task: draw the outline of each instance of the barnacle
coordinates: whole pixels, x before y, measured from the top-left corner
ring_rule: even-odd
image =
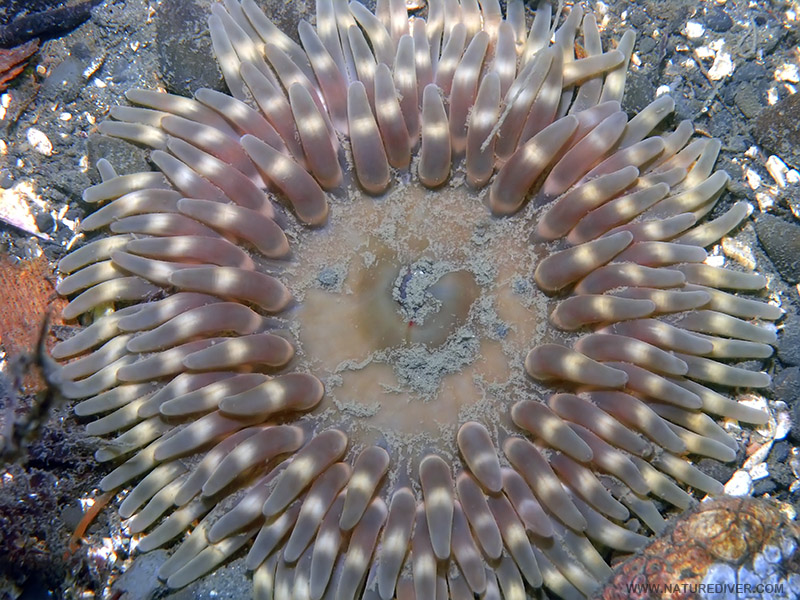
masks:
[[[748,216],[746,203],[706,221],[729,177],[713,168],[721,144],[694,138],[690,122],[653,134],[675,104],[663,95],[631,119],[619,108],[634,37],[630,31],[604,53],[594,17],[575,6],[556,29],[548,2],[540,3],[529,31],[522,1],[510,1],[505,18],[496,0],[430,1],[427,19],[409,18],[402,0],[379,0],[376,13],[342,0],[318,1],[315,27],[301,21],[298,46],[250,0],[228,0],[213,7],[209,22],[214,47],[231,95],[200,89],[192,99],[140,89],[127,93],[135,107],[115,107],[100,131],[152,147],[156,172],[118,176],[105,160],[98,165],[104,182],[85,191],[85,201],[105,205],[82,222],[83,231],[111,231],[61,260],[59,292],[75,296],[63,313],[70,319],[112,304],[121,305],[54,349],[57,359],[78,357],[60,370],[61,387],[81,416],[96,416],[87,433],[118,436],[96,454],[99,461],[126,459],[100,483],[105,491],[136,483],[119,509],[146,552],[190,532],[158,574],[175,588],[201,577],[252,540],[246,558],[259,597],[381,597],[524,597],[527,589],[546,586],[565,598],[589,595],[610,572],[597,547],[634,551],[646,541],[635,525],[659,533],[665,524],[650,495],[683,509],[693,500],[676,482],[716,495],[723,486],[691,464],[691,455],[733,460],[736,444],[709,414],[762,424],[767,416],[727,397],[725,388],[769,386],[769,376],[734,364],[770,356],[776,334],[760,322],[780,318],[781,310],[757,298],[767,281],[761,275],[708,265],[706,249]],[[586,57],[574,55],[578,36]]]

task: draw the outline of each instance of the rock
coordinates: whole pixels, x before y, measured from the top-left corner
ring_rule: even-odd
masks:
[[[800,184],[796,183],[790,183],[785,187],[780,189],[778,199],[779,205],[788,207],[796,218],[800,220]]]
[[[724,32],[729,30],[733,25],[733,20],[721,7],[715,6],[706,11],[704,20],[707,27],[716,32]]]
[[[741,464],[739,460],[734,461],[730,463],[723,463],[713,459],[707,458],[698,460],[695,466],[706,475],[724,484],[730,480],[736,470],[737,463]]]
[[[0,188],[5,189],[10,189],[14,184],[14,178],[11,172],[6,170],[2,170],[4,171],[0,171]]]
[[[654,50],[657,46],[657,42],[653,39],[649,37],[645,37],[647,38],[643,38],[639,44],[639,52],[643,55],[647,54]]]
[[[625,94],[624,107],[629,114],[633,115],[639,112],[651,102],[655,96],[655,86],[653,82],[653,72],[646,72],[644,73],[630,73],[627,81]]]
[[[722,88],[720,93],[725,102],[729,105],[735,105],[737,93],[747,84],[752,87],[740,100],[749,111],[751,107],[747,106],[748,96],[755,94],[758,98],[765,99],[771,78],[767,70],[764,66],[754,62],[744,62],[740,65],[737,65],[730,79]],[[758,106],[754,106],[756,111],[760,111],[764,104],[759,102]]]
[[[795,444],[800,443],[800,399],[800,367],[796,366],[782,370],[776,377],[774,385],[774,393],[776,400],[780,400],[784,402],[789,406],[792,426],[788,436],[789,440],[793,441]]]
[[[291,2],[286,2],[282,0],[263,0],[258,3],[279,29],[285,33],[296,42],[300,42],[297,30],[300,19],[310,20],[310,16],[314,14],[316,10],[316,4],[315,0],[295,0]],[[371,12],[375,6],[375,2],[362,2]]]
[[[766,153],[778,155],[786,162],[795,168],[800,167],[800,93],[786,97],[772,106],[766,108],[758,115],[753,128],[754,138]]]
[[[780,493],[787,493],[794,479],[789,460],[789,454],[790,450],[788,442],[783,440],[775,443],[767,461],[769,476],[765,480],[771,481],[774,487],[770,492],[776,490]],[[757,495],[758,482],[754,487],[754,493]]]
[[[739,83],[741,82],[759,80],[767,77],[768,73],[764,66],[754,62],[745,62],[734,71],[733,80],[734,83]]]
[[[37,227],[40,232],[47,233],[53,228],[54,224],[54,220],[52,216],[49,212],[39,212],[34,217]]]
[[[794,398],[800,397],[800,367],[794,366],[782,370],[775,376],[774,385],[774,391],[775,399],[782,401],[791,406],[794,402]],[[800,429],[797,433],[800,434]]]
[[[800,365],[800,316],[791,313],[786,319],[783,332],[779,339],[777,350],[778,356],[783,363],[787,365],[794,366]]]
[[[770,259],[785,281],[792,284],[800,283],[800,225],[790,222],[770,214],[761,214],[754,225],[760,242]]]
[[[769,456],[768,463],[773,464],[782,463],[786,461],[789,455],[789,444],[785,441],[779,441],[774,444]]]
[[[199,88],[204,87],[219,90],[226,90],[225,85],[213,51],[207,23],[210,2],[202,0],[163,0],[157,12],[157,43],[161,75],[167,91],[184,96],[190,96]]]
[[[743,84],[736,92],[734,96],[734,101],[736,105],[748,119],[756,117],[763,107],[763,103],[759,94],[750,84]]]
[[[49,100],[53,101],[57,100],[63,103],[68,103],[73,101],[77,98],[85,84],[85,79],[83,74],[86,64],[79,60],[70,56],[54,67],[42,85],[42,94]]]
[[[153,598],[161,586],[157,576],[158,570],[168,557],[168,553],[162,548],[137,557],[130,568],[123,573],[114,583],[112,587],[113,591],[124,595],[125,600],[149,600]]]
[[[67,32],[84,22],[90,17],[92,5],[98,4],[98,0],[79,0],[67,3],[63,3],[56,0],[30,0],[24,1],[4,0],[0,13],[3,17],[0,21],[0,48],[10,48],[34,38],[51,38]]]
[[[95,167],[100,157],[108,160],[119,174],[125,174],[148,171],[150,170],[147,160],[148,152],[141,148],[118,138],[113,138],[100,134],[91,134],[87,141],[87,154],[90,167],[89,175],[93,183],[99,183],[100,179]]]
[[[755,482],[753,488],[753,495],[757,497],[766,494],[772,493],[777,489],[778,485],[772,478],[768,476]]]

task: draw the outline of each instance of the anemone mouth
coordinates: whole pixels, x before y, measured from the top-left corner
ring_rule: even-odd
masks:
[[[54,357],[68,360],[59,373],[63,394],[79,399],[78,416],[102,416],[86,425],[90,435],[117,434],[97,460],[126,459],[100,483],[108,491],[138,480],[119,508],[146,552],[193,530],[158,573],[171,587],[181,587],[208,572],[252,540],[245,558],[260,597],[418,597],[519,597],[544,585],[564,598],[588,596],[610,572],[597,548],[632,551],[665,525],[652,497],[684,509],[693,500],[676,482],[716,495],[722,486],[690,464],[692,455],[732,461],[737,445],[708,414],[761,424],[766,415],[730,400],[721,389],[769,386],[769,377],[734,363],[770,357],[775,333],[761,323],[781,317],[781,310],[757,299],[764,277],[706,264],[706,250],[748,215],[742,202],[714,220],[704,221],[724,189],[727,174],[713,171],[720,144],[693,137],[690,123],[653,134],[675,103],[662,96],[630,120],[619,106],[634,35],[623,34],[615,50],[603,52],[595,19],[575,6],[557,29],[548,3],[541,3],[528,30],[522,2],[511,2],[504,18],[497,2],[431,2],[427,19],[409,19],[403,2],[380,2],[375,15],[358,3],[319,1],[316,28],[301,22],[299,45],[277,29],[251,0],[213,6],[209,31],[232,97],[203,89],[192,100],[140,89],[127,94],[138,107],[117,107],[100,131],[149,146],[158,172],[118,176],[105,160],[98,165],[104,181],[83,194],[87,202],[107,204],[83,221],[81,229],[111,231],[61,260],[59,293],[77,295],[64,311],[67,318],[124,303],[54,349]],[[574,55],[579,31],[586,56]]]

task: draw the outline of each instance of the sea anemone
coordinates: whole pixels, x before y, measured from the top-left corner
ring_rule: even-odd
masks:
[[[105,205],[81,222],[82,231],[111,231],[61,260],[59,293],[75,296],[63,313],[69,319],[115,307],[52,351],[61,360],[60,386],[80,417],[101,416],[87,425],[89,435],[120,434],[97,452],[98,461],[123,460],[99,485],[106,492],[134,485],[119,507],[142,552],[185,538],[158,573],[170,587],[181,587],[211,571],[245,545],[258,597],[519,598],[544,585],[564,598],[588,596],[611,572],[600,550],[634,551],[664,527],[660,501],[685,509],[693,499],[678,483],[711,495],[723,487],[692,464],[690,456],[733,461],[737,445],[709,415],[763,424],[767,415],[729,399],[725,389],[769,386],[769,376],[734,363],[770,357],[776,333],[760,322],[780,318],[781,310],[756,298],[767,282],[761,275],[707,264],[706,250],[749,215],[744,202],[707,221],[729,178],[713,168],[721,144],[694,136],[689,121],[654,133],[675,106],[663,95],[631,119],[619,107],[635,36],[630,31],[604,53],[595,17],[574,5],[562,23],[542,1],[528,30],[522,0],[511,0],[504,18],[497,0],[430,0],[426,19],[409,17],[403,0],[378,0],[375,15],[358,2],[319,0],[315,26],[300,22],[298,44],[278,29],[252,0],[227,0],[212,7],[209,22],[214,49],[232,96],[201,88],[192,99],[136,89],[126,95],[136,107],[115,107],[100,131],[151,147],[155,172],[118,176],[106,160],[97,164],[104,182],[85,191],[85,202]]]

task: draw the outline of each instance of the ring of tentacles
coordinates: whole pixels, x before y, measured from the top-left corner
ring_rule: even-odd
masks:
[[[771,356],[780,309],[758,298],[767,281],[758,274],[708,264],[706,250],[749,215],[745,202],[709,217],[729,178],[713,168],[720,142],[693,136],[692,124],[661,125],[675,103],[663,95],[631,119],[619,107],[635,36],[630,31],[604,52],[595,18],[574,5],[563,20],[542,1],[528,29],[523,2],[512,0],[504,17],[497,0],[430,0],[426,17],[409,16],[403,0],[379,0],[374,14],[357,2],[319,0],[315,26],[300,22],[298,44],[279,30],[251,0],[228,0],[212,7],[209,24],[215,52],[232,96],[201,88],[192,99],[141,89],[127,93],[134,107],[114,107],[101,132],[151,147],[155,172],[118,176],[106,160],[97,164],[104,182],[85,191],[85,201],[105,205],[81,222],[81,230],[106,232],[62,259],[59,293],[73,296],[64,317],[94,316],[92,324],[55,347],[61,391],[73,399],[90,435],[117,435],[97,452],[97,460],[121,463],[99,484],[104,491],[131,487],[119,509],[144,552],[182,540],[158,573],[168,586],[181,587],[204,575],[244,547],[257,598],[520,598],[543,585],[565,598],[589,595],[610,572],[603,551],[633,551],[665,526],[659,509],[688,506],[693,499],[680,485],[717,495],[723,486],[691,464],[694,456],[732,461],[737,445],[709,415],[763,424],[767,415],[731,400],[726,389],[768,387],[770,377],[735,364]]]

